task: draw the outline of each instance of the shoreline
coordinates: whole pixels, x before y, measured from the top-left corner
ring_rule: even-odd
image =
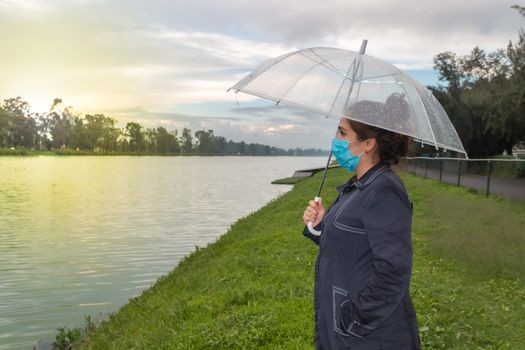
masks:
[[[304,157],[302,158],[311,157],[325,157],[325,155],[229,155],[207,154],[171,154],[149,153],[110,153],[88,152],[71,153],[69,152],[31,152],[27,153],[18,153],[8,154],[0,153],[0,158],[5,157],[32,157],[45,156],[68,157],[83,157],[87,156],[108,157],[126,156],[135,157],[151,156],[166,157]]]
[[[321,154],[262,154],[257,155],[245,154],[228,154],[206,153],[170,153],[148,152],[112,152],[92,151],[68,149],[56,150],[33,150],[22,148],[8,149],[10,148],[0,148],[0,157],[22,157],[45,156],[156,156],[169,157],[180,156],[184,157],[193,156],[216,156],[221,157],[225,156],[238,157],[324,157],[328,155],[328,151]]]

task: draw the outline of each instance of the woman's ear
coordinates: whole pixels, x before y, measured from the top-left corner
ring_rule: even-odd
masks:
[[[368,153],[373,153],[377,145],[377,142],[375,138],[370,138],[366,140],[365,141],[365,152]]]

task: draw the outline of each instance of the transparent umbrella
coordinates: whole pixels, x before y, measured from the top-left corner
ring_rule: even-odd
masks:
[[[366,124],[409,136],[415,140],[435,147],[466,154],[456,131],[445,111],[437,100],[428,89],[399,69],[390,64],[371,56],[365,55],[367,41],[364,39],[359,52],[335,48],[321,47],[309,48],[289,53],[266,61],[228,90],[239,91],[274,101],[278,104],[286,104],[317,112],[322,116],[338,118],[345,117]],[[385,104],[391,96],[401,97],[402,104]],[[326,174],[325,170],[316,198],[320,196]],[[327,163],[327,169],[331,158],[331,153]]]

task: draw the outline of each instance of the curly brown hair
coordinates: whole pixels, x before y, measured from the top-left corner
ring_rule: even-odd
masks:
[[[347,110],[344,118],[356,133],[359,140],[363,140],[375,137],[378,148],[377,153],[381,162],[392,164],[398,163],[399,159],[403,157],[407,154],[410,137],[405,135],[359,122],[353,118],[359,119],[360,115],[366,114],[368,119],[388,117],[394,129],[395,128],[407,127],[409,108],[407,103],[404,99],[404,95],[394,93],[388,97],[385,103],[378,102],[367,100],[360,101],[351,106]]]

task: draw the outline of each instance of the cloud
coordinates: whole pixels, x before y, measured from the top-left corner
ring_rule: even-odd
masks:
[[[49,5],[41,1],[29,0],[0,0],[0,11],[8,13],[15,14],[20,13],[20,11],[24,11],[26,13],[38,13],[40,14],[50,9]]]
[[[31,102],[36,111],[47,110],[53,98],[59,97],[83,111],[130,111],[117,115],[160,125],[191,125],[195,127],[213,127],[240,138],[274,141],[278,144],[318,142],[311,130],[319,125],[317,114],[286,107],[277,108],[257,102],[253,97],[243,94],[226,93],[226,89],[234,84],[264,60],[294,50],[312,46],[333,46],[357,50],[363,38],[369,39],[367,53],[390,62],[405,70],[431,71],[433,55],[449,49],[463,55],[477,45],[488,51],[507,46],[508,39],[515,39],[524,19],[511,8],[515,0],[463,1],[370,0],[365,2],[297,0],[282,1],[272,0],[258,1],[160,0],[149,2],[134,0],[76,0],[64,1],[0,0],[0,36],[3,52],[1,69],[0,98],[22,96]],[[142,110],[131,113],[132,106],[141,106]]]

